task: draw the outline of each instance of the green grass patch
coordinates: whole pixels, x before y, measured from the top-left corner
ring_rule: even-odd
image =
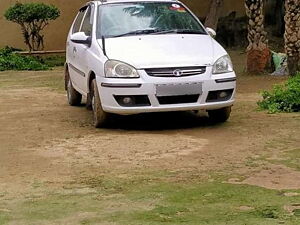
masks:
[[[9,220],[9,218],[8,213],[2,212],[0,210],[0,224],[3,225],[1,224],[6,224]]]
[[[158,225],[162,224],[209,225],[223,225],[227,224],[240,225],[274,225],[282,221],[287,225],[299,225],[300,217],[296,215],[289,215],[282,206],[300,202],[300,196],[292,197],[286,197],[281,192],[252,186],[227,184],[219,182],[191,183],[168,181],[153,177],[140,177],[123,178],[117,177],[82,178],[82,182],[76,181],[67,188],[69,194],[58,193],[48,194],[44,197],[28,199],[24,202],[20,202],[12,208],[12,211],[2,224],[16,220],[20,221],[24,224],[62,224],[66,221],[73,221],[77,224],[95,224]],[[93,192],[84,193],[77,190],[87,188]]]
[[[51,68],[53,67],[57,67],[64,66],[64,65],[66,61],[65,55],[54,55],[50,56],[46,56],[37,58],[42,64],[46,65]]]
[[[53,221],[67,217],[82,212],[101,212],[103,209],[103,205],[99,204],[97,201],[92,199],[92,196],[80,195],[58,195],[50,195],[43,199],[37,199],[29,200],[25,202],[20,205],[18,210],[21,216],[21,219],[25,221],[35,222],[38,221]]]
[[[287,224],[296,224],[297,218],[288,217],[283,209],[283,205],[288,204],[288,200],[283,197],[276,191],[272,191],[260,188],[248,186],[238,186],[229,184],[215,183],[208,183],[187,187],[180,185],[160,185],[152,188],[146,192],[153,192],[160,193],[164,198],[153,209],[135,212],[127,214],[121,213],[116,215],[115,218],[125,217],[129,221],[136,221],[129,224],[213,224],[276,224],[280,220],[285,220]],[[251,208],[248,212],[239,209],[242,205]]]
[[[300,74],[298,74],[298,75],[289,79],[285,84],[281,85],[275,85],[272,91],[264,91],[262,92],[263,100],[258,102],[258,106],[263,110],[268,110],[269,113],[288,112],[299,112],[300,110]]]

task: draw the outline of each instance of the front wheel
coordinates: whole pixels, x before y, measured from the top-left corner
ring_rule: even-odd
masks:
[[[107,122],[109,114],[103,110],[101,103],[98,89],[97,84],[95,79],[94,79],[91,84],[91,96],[92,108],[93,112],[94,124],[95,128],[99,128],[104,126]]]
[[[225,122],[229,119],[231,112],[231,107],[227,107],[223,108],[215,110],[209,110],[208,113],[210,119],[214,122],[221,123]]]

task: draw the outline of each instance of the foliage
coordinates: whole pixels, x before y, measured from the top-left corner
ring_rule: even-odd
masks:
[[[268,110],[270,113],[287,112],[299,112],[300,110],[300,74],[299,74],[294,77],[290,78],[285,84],[281,85],[275,85],[272,91],[264,91],[262,92],[263,100],[259,102],[258,103],[259,107],[264,110]]]
[[[23,4],[21,3],[17,3],[12,6],[6,11],[4,16],[8,20],[16,23],[20,25],[22,30],[23,35],[25,44],[27,45],[30,51],[35,50],[42,50],[44,47],[44,35],[41,34],[41,31],[48,25],[50,20],[56,20],[60,15],[60,10],[56,7],[52,5],[48,5],[41,3],[27,3]]]
[[[61,55],[54,55],[50,56],[42,57],[38,58],[40,62],[48,66],[49,67],[53,67],[64,66],[64,65],[66,61],[66,59],[64,55],[63,56]]]
[[[17,53],[14,53],[15,49],[7,47],[3,49],[0,49],[0,71],[9,70],[46,70],[50,67],[42,63],[36,58],[32,56],[24,56]]]

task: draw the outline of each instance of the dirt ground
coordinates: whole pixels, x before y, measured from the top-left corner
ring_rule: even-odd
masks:
[[[164,113],[130,116],[116,116],[110,126],[104,129],[94,129],[91,124],[92,114],[83,107],[72,107],[68,106],[65,93],[61,90],[54,90],[46,85],[34,85],[40,82],[39,78],[45,76],[52,76],[62,81],[62,69],[58,68],[52,71],[42,72],[0,72],[0,142],[0,201],[1,193],[5,193],[5,200],[14,201],[27,195],[38,192],[39,184],[43,184],[48,188],[60,188],[69,182],[93,175],[117,174],[121,176],[126,176],[137,171],[177,171],[180,175],[175,179],[184,179],[186,172],[201,177],[209,176],[212,171],[222,173],[229,174],[227,182],[255,185],[272,189],[300,189],[300,171],[283,164],[278,167],[274,161],[284,159],[285,153],[299,148],[300,136],[299,130],[300,122],[300,114],[269,114],[257,110],[256,102],[260,99],[259,91],[263,89],[269,89],[273,84],[282,82],[287,78],[274,78],[267,76],[239,76],[237,102],[233,108],[232,116],[228,122],[222,125],[211,124],[205,116],[201,116],[190,113]],[[21,77],[28,80],[19,83],[18,78],[11,77]]]

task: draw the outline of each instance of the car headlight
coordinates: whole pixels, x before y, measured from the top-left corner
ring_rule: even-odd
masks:
[[[119,61],[113,60],[108,60],[105,64],[104,68],[105,72],[105,76],[109,78],[139,78],[139,75],[136,69],[133,67],[125,63]]]
[[[215,74],[219,74],[231,72],[233,71],[233,65],[232,63],[229,55],[226,55],[222,57],[217,60],[213,66],[213,69],[212,73]]]

